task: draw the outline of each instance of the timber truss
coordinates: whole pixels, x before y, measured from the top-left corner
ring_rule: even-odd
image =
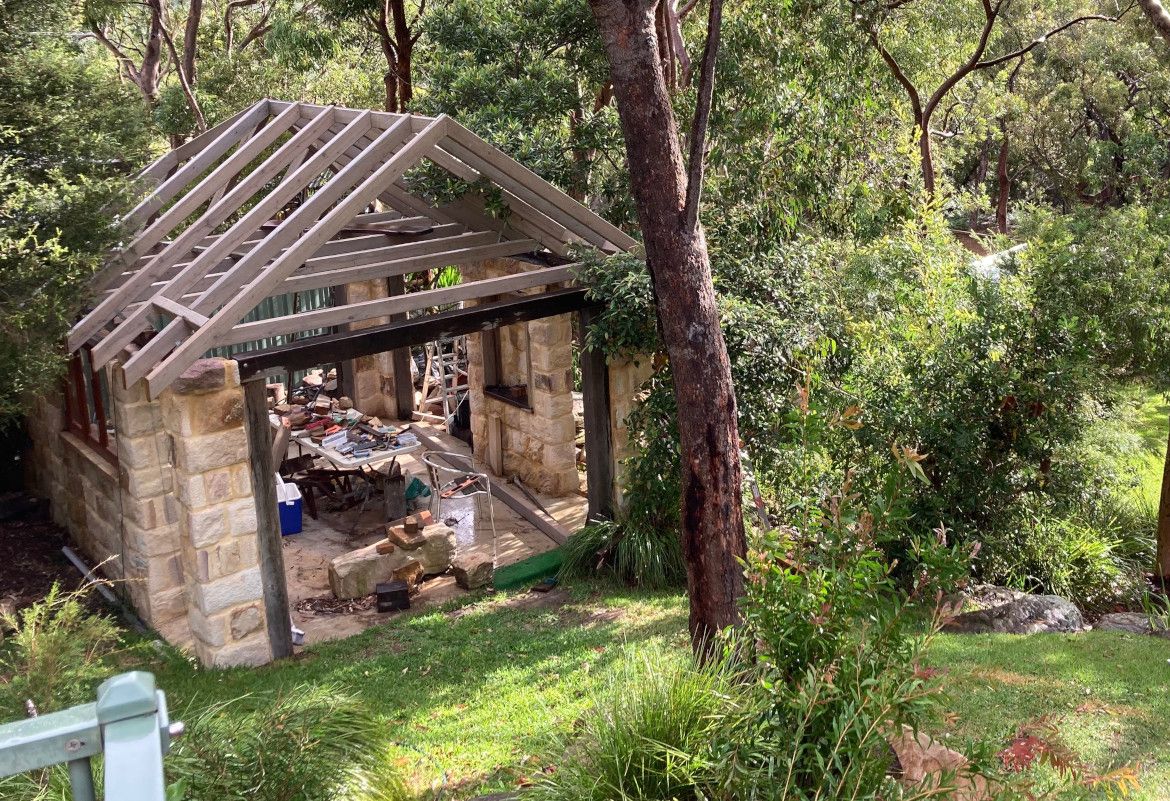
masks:
[[[93,282],[93,306],[68,334],[69,351],[89,347],[94,369],[120,358],[128,385],[145,378],[152,398],[212,348],[322,329],[350,330],[353,323],[403,319],[409,313],[467,301],[498,303],[520,291],[541,288],[556,298],[573,280],[570,250],[581,246],[609,253],[630,249],[636,241],[445,115],[432,117],[263,100],[158,159],[137,176],[148,195],[125,216],[128,241],[114,252]],[[241,322],[265,297],[381,279],[388,280],[390,296],[251,322]],[[407,294],[401,277],[421,271],[503,257],[522,257],[531,270]],[[405,178],[407,171],[429,162],[472,187],[458,201],[438,206],[414,193]],[[502,220],[486,212],[484,182],[498,190],[509,212]]]

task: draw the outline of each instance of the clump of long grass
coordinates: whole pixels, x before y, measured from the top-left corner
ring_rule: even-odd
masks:
[[[660,655],[623,663],[595,698],[593,708],[573,741],[556,743],[556,769],[544,777],[531,794],[535,801],[609,801],[631,799],[693,799],[709,781],[713,767],[707,756],[723,710],[735,689],[730,673],[722,662],[698,667],[687,657]]]
[[[682,585],[687,577],[677,528],[654,528],[629,522],[593,521],[562,545],[563,562],[560,575],[565,578],[585,577],[599,574],[608,574],[625,583],[657,589]]]

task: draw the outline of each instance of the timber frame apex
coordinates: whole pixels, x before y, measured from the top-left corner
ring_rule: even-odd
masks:
[[[88,348],[94,369],[119,358],[127,385],[145,378],[151,397],[156,397],[203,354],[214,348],[318,330],[348,329],[355,323],[404,317],[464,301],[491,301],[536,289],[553,294],[575,280],[569,254],[578,246],[613,254],[636,246],[634,239],[447,116],[401,114],[264,99],[157,159],[135,177],[146,196],[124,216],[125,238],[92,281],[92,306],[68,334],[68,350]],[[533,267],[520,273],[340,305],[251,322],[241,322],[268,297],[368,281],[385,281],[401,286],[403,276],[432,269],[519,256]],[[415,192],[406,173],[426,163],[474,187],[456,201],[439,205]],[[504,220],[491,216],[478,185],[485,180],[499,191],[510,212]]]

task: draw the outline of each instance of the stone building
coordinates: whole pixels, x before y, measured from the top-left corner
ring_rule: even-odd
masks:
[[[476,458],[498,475],[516,475],[553,496],[578,491],[572,389],[574,315],[585,325],[592,305],[575,280],[570,254],[579,247],[614,253],[632,248],[634,240],[445,116],[402,115],[264,100],[164,156],[138,176],[146,196],[126,217],[131,234],[93,282],[93,306],[71,331],[72,373],[60,397],[39,399],[30,417],[32,483],[83,552],[111,578],[124,579],[130,601],[145,621],[169,641],[191,648],[206,665],[260,664],[291,653],[265,387],[267,373],[343,361],[362,407],[407,419],[414,403],[405,349],[440,337],[469,334],[469,387]],[[610,515],[620,495],[620,463],[627,440],[622,424],[650,362],[609,364],[599,354],[581,353],[590,513]],[[407,172],[425,163],[448,171],[468,186],[460,199],[439,206],[413,193]],[[331,287],[331,305],[260,319],[251,312],[266,299]],[[461,268],[461,284],[407,292],[405,276],[448,265]],[[480,188],[486,180],[504,200],[509,214],[492,217]],[[234,360],[207,356],[217,348],[247,346]]]

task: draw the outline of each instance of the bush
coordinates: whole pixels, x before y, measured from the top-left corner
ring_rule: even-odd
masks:
[[[3,615],[2,624],[10,632],[0,645],[0,673],[5,679],[0,695],[0,718],[5,719],[25,717],[27,702],[31,702],[39,713],[51,712],[94,699],[97,685],[110,676],[112,671],[110,658],[123,647],[119,629],[108,617],[90,614],[86,607],[86,594],[83,590],[65,593],[55,584],[45,598],[19,612]]]

